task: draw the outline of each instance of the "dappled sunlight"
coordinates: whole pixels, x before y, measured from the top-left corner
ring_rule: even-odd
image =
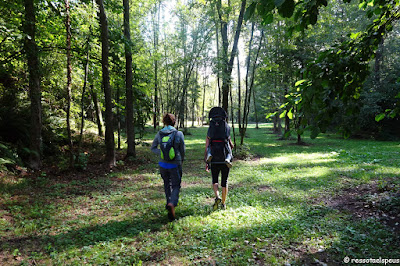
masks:
[[[204,136],[204,140],[198,139],[193,139],[185,138],[185,144],[188,145],[205,145],[205,138]]]
[[[331,153],[298,153],[294,154],[286,155],[270,158],[262,158],[258,161],[252,162],[257,164],[280,165],[285,166],[283,165],[291,164],[296,165],[313,164],[328,163],[333,162],[337,160],[337,153],[333,152]]]
[[[290,213],[296,210],[295,207],[289,207],[271,206],[265,207],[241,206],[236,208],[232,207],[224,211],[221,210],[213,212],[202,218],[200,222],[197,218],[192,216],[183,218],[179,222],[181,226],[186,226],[192,230],[201,230],[205,232],[208,230],[236,230],[249,228],[263,224],[274,223],[282,219],[290,219],[291,215]]]

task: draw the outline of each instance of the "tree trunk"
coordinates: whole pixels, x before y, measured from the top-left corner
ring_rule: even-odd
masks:
[[[381,67],[383,59],[384,38],[383,37],[380,43],[376,52],[374,69],[375,75],[374,81],[375,81],[377,87],[380,83]]]
[[[113,113],[112,94],[110,85],[109,72],[109,56],[108,27],[108,23],[106,15],[104,8],[103,0],[96,0],[99,6],[100,20],[101,33],[102,51],[102,76],[103,86],[105,97],[105,105],[106,109],[105,113],[106,127],[105,138],[106,150],[105,163],[107,167],[111,167],[115,166],[115,144],[114,140],[113,119]]]
[[[286,109],[285,118],[284,136],[284,138],[288,138],[288,137],[287,133],[288,134],[290,130],[290,119],[288,115],[289,109],[289,105]],[[288,90],[286,86],[284,92],[284,95],[287,95],[288,94]]]
[[[71,50],[71,28],[70,11],[69,0],[65,0],[65,4],[66,16],[65,20],[66,34],[66,46],[67,68],[67,90],[66,88],[67,94],[66,96],[67,108],[66,112],[67,114],[66,120],[67,126],[68,143],[69,149],[69,165],[72,169],[74,165],[73,144],[71,130],[70,120],[71,114],[71,89],[72,79]]]
[[[126,157],[136,157],[135,144],[134,116],[133,100],[133,81],[132,62],[132,58],[130,28],[130,17],[129,0],[123,0],[124,12],[124,34],[126,41],[125,45],[126,73],[126,81],[125,79],[126,87],[126,117],[127,139],[127,152]]]
[[[154,107],[153,122],[154,130],[155,132],[159,124],[158,119],[159,115],[158,96],[158,60],[156,59],[155,58],[154,63]],[[155,6],[154,25],[154,55],[157,59],[156,52],[157,54],[158,44],[158,35],[159,27],[158,29],[159,21],[159,16],[156,20],[156,15],[160,13],[159,11],[159,7],[160,3],[158,1]]]
[[[258,120],[257,109],[256,102],[255,91],[253,88],[253,97],[254,109],[255,115],[256,125],[256,129],[259,129]]]
[[[90,92],[92,96],[94,106],[96,115],[96,119],[98,130],[98,135],[101,137],[103,137],[103,121],[101,108],[99,104],[97,94],[94,90],[94,86],[92,83],[90,87]]]
[[[301,122],[302,118],[300,117],[298,122],[298,126],[297,130],[298,128],[297,137],[297,143],[298,145],[302,144],[301,133],[300,135],[299,130],[301,126]]]
[[[222,97],[223,97],[222,102],[222,106],[224,110],[228,112],[229,91],[231,84],[231,74],[232,72],[234,59],[237,53],[238,42],[241,30],[245,8],[246,8],[246,0],[242,0],[240,12],[235,33],[234,40],[229,60],[227,52],[228,50],[228,31],[227,29],[228,23],[222,20],[221,7],[221,2],[220,0],[217,6],[219,14],[220,21],[221,27],[221,36],[223,44],[223,71],[222,76],[223,74]]]
[[[274,114],[273,121],[273,133],[279,135],[279,137],[282,133],[282,130],[281,119],[279,115],[280,114],[276,114],[275,116]]]
[[[206,64],[204,64],[204,68],[203,85],[203,99],[202,103],[201,120],[201,126],[205,125],[204,124],[204,120],[206,116],[205,115],[205,102],[206,88],[208,84],[208,76],[206,76],[207,70]]]
[[[237,63],[238,81],[238,120],[239,134],[241,138],[240,145],[243,145],[244,137],[244,135],[241,120],[241,81],[240,70],[240,66],[239,55],[238,55],[237,59]]]
[[[42,139],[41,135],[42,121],[41,112],[42,114],[41,99],[40,76],[40,65],[37,45],[35,40],[36,28],[36,18],[35,16],[36,12],[34,2],[34,0],[25,0],[25,20],[24,29],[26,36],[24,46],[26,54],[29,74],[29,93],[31,104],[30,109],[31,113],[30,124],[30,148],[29,165],[31,169],[38,170],[42,166],[41,155],[41,149]]]
[[[81,101],[81,125],[79,141],[78,146],[78,155],[80,152],[83,134],[84,126],[84,101],[86,93],[87,83],[88,79],[89,67],[89,59],[90,43],[91,29],[90,27],[90,32],[87,41],[86,60],[84,66],[84,82],[82,90]]]
[[[250,38],[248,46],[248,55],[246,61],[246,67],[245,86],[244,105],[242,122],[241,133],[241,145],[243,144],[246,130],[247,126],[247,121],[248,113],[250,102],[251,93],[249,93],[251,87],[249,84],[249,78],[251,58],[252,44],[253,44],[254,30],[255,24],[253,21],[251,28]]]
[[[235,133],[234,118],[234,111],[233,104],[232,93],[232,89],[230,92],[230,98],[231,114],[231,119],[233,134],[234,144],[234,148],[236,152],[236,137]]]
[[[221,82],[220,78],[221,70],[220,53],[219,36],[218,23],[216,19],[215,18],[216,42],[216,49],[217,55],[216,53],[217,59],[217,77],[218,95],[218,106],[220,106],[222,102],[222,97],[221,86],[220,82]]]
[[[117,107],[116,105],[117,117],[117,149],[120,150],[121,148],[121,122],[120,105],[120,89],[118,84],[117,86],[116,99]]]
[[[246,86],[246,91],[242,122],[242,137],[241,141],[242,143],[247,129],[249,112],[250,112],[250,102],[254,85],[255,74],[256,70],[257,62],[263,39],[264,35],[264,31],[261,31],[261,34],[259,43],[256,55],[254,59],[251,74],[250,81],[250,85],[248,79],[250,66],[251,52],[251,45],[253,37],[254,26],[253,22],[251,33],[251,38],[249,42],[249,54],[247,60]]]

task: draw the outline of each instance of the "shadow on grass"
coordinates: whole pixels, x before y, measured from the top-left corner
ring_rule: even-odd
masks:
[[[151,218],[147,217],[143,217],[133,218],[132,220],[114,221],[110,221],[104,224],[99,224],[94,226],[84,227],[55,235],[31,236],[8,239],[2,239],[0,242],[0,246],[11,251],[17,249],[22,252],[32,253],[33,252],[49,252],[53,250],[59,252],[73,248],[80,248],[86,246],[95,245],[100,242],[111,241],[124,237],[129,237],[133,238],[142,232],[152,232],[157,231],[162,227],[168,223],[166,215],[159,215]],[[50,246],[52,250],[48,250]]]

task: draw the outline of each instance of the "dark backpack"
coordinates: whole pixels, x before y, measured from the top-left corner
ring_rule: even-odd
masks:
[[[178,130],[174,130],[174,131],[167,133],[160,131],[160,135],[161,141],[160,146],[161,154],[160,152],[161,159],[168,161],[173,161],[175,158],[175,152],[174,148],[175,138],[177,131]]]
[[[227,149],[229,134],[228,125],[225,119],[226,119],[227,115],[224,109],[220,107],[215,107],[210,110],[209,114],[210,122],[209,128],[208,135],[210,139],[210,146],[212,158],[212,162],[224,162],[226,158],[227,153]]]
[[[227,122],[223,119],[219,117],[215,118],[213,118],[210,122],[209,129],[208,133],[211,140],[227,140],[229,137],[228,127]]]

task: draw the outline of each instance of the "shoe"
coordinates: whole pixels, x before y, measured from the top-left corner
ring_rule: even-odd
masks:
[[[211,161],[213,157],[211,154],[209,154],[206,160],[207,163],[211,162]]]
[[[168,214],[168,218],[170,222],[174,221],[175,219],[175,206],[174,208],[173,204],[169,203],[167,205]]]
[[[219,203],[221,203],[221,198],[215,198],[215,201],[213,205],[213,211],[217,210],[218,208]]]
[[[226,204],[221,204],[221,208],[222,210],[226,210]]]
[[[227,159],[226,158],[225,163],[228,168],[231,168],[232,166],[232,162],[231,162]]]

